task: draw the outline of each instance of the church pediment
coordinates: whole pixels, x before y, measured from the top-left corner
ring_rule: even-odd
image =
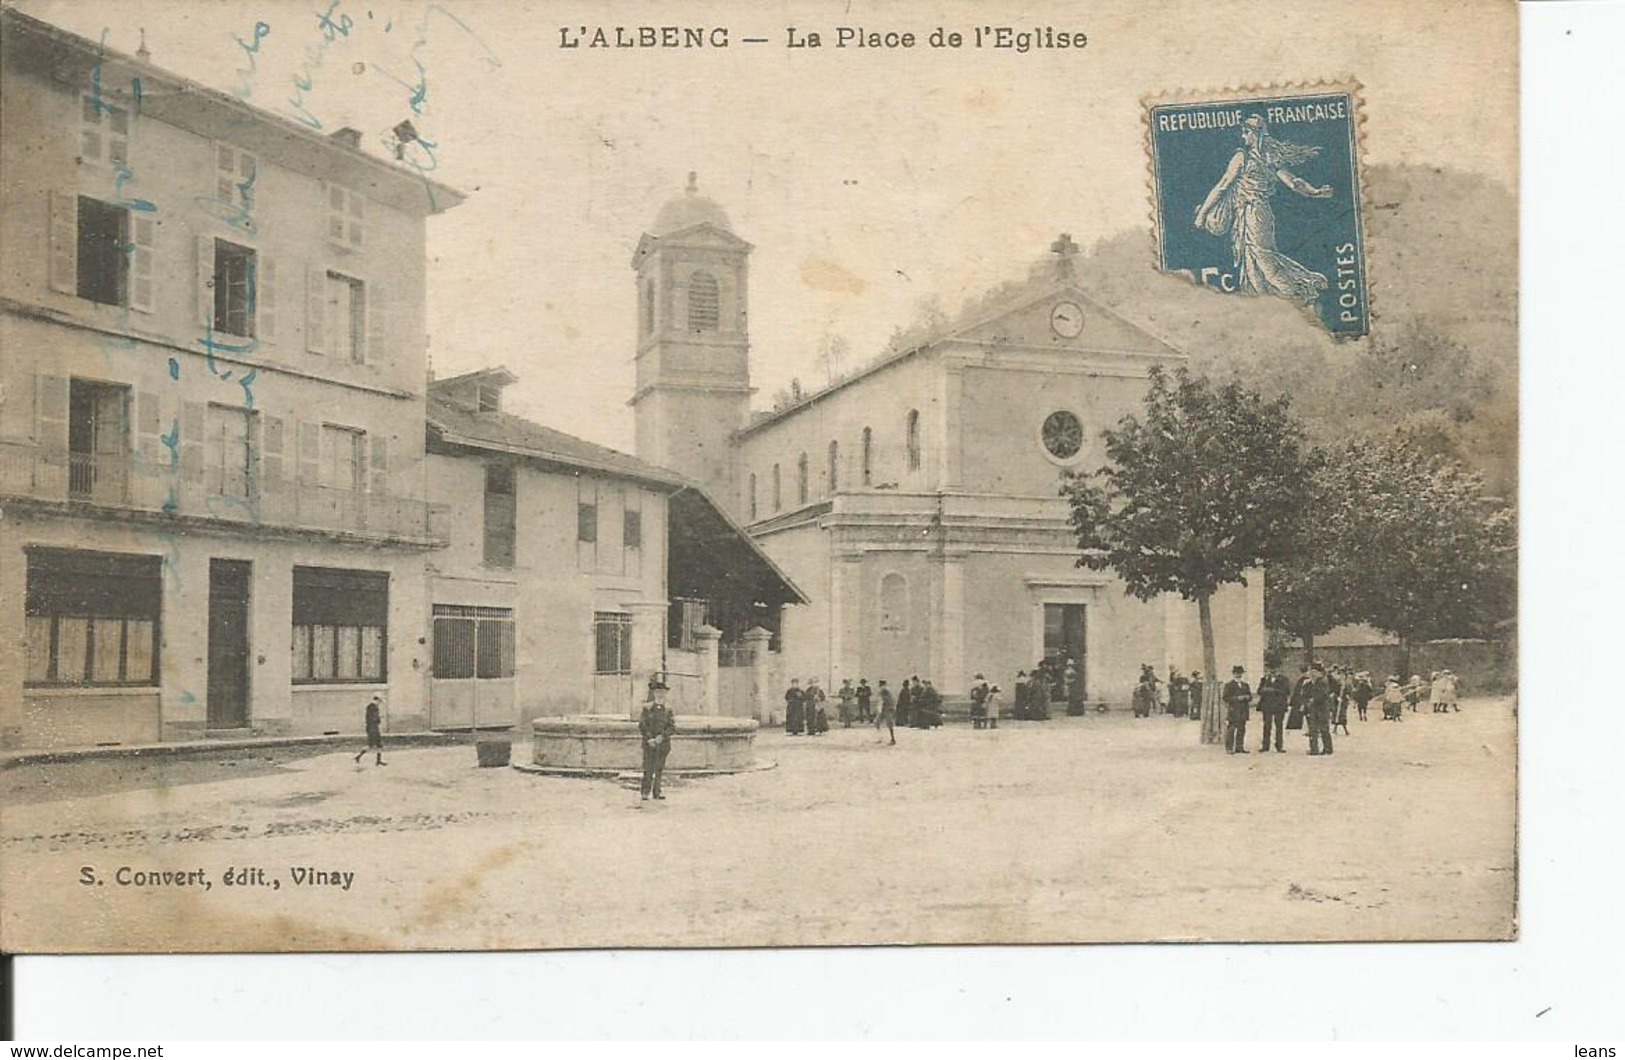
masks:
[[[1185,356],[1182,352],[1145,329],[1127,320],[1094,299],[1073,283],[1058,283],[1040,293],[1022,299],[977,322],[955,330],[952,339],[988,346],[1013,346],[1025,348],[1105,352],[1163,358]]]
[[[709,222],[703,222],[662,236],[645,233],[640,239],[632,259],[632,266],[637,269],[650,254],[660,247],[678,247],[689,250],[700,249],[747,251],[754,249],[750,243]]]

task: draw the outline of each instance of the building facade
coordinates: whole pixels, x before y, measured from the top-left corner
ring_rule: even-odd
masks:
[[[1184,354],[1095,301],[1073,281],[1070,239],[1057,240],[1054,260],[1035,277],[993,300],[986,313],[768,413],[750,413],[745,261],[750,247],[731,232],[725,211],[699,194],[692,179],[686,192],[663,209],[634,256],[640,316],[637,409],[639,453],[659,452],[672,469],[715,486],[756,541],[811,598],[811,605],[786,612],[782,632],[787,673],[824,680],[926,678],[951,695],[965,692],[975,672],[1006,683],[1044,658],[1076,662],[1090,702],[1126,704],[1143,663],[1190,672],[1203,666],[1195,605],[1170,596],[1144,603],[1128,596],[1114,575],[1080,568],[1067,508],[1058,491],[1062,471],[1098,467],[1105,459],[1100,431],[1140,408],[1150,367],[1182,365]],[[1227,587],[1212,601],[1220,665],[1260,669],[1265,646],[1261,571],[1244,587]]]
[[[371,690],[387,690],[391,728],[422,728],[426,666],[424,555],[447,542],[445,519],[425,497],[425,218],[460,202],[458,193],[364,153],[348,129],[326,136],[9,10],[4,12],[3,267],[0,271],[0,642],[16,648],[0,652],[0,736],[7,747],[129,743],[230,735],[354,731]]]
[[[659,674],[671,685],[671,701],[680,713],[754,712],[744,696],[719,697],[718,630],[705,624],[707,616],[776,630],[781,607],[804,599],[696,485],[664,468],[504,412],[500,394],[516,378],[504,369],[488,369],[429,384],[428,465],[431,498],[455,512],[449,546],[427,557],[431,655],[428,721],[436,729],[510,726],[541,715],[637,713],[650,678]]]

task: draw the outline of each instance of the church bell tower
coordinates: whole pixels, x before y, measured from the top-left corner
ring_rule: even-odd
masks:
[[[636,455],[695,480],[725,509],[736,513],[739,507],[733,466],[732,435],[747,422],[751,390],[748,365],[747,260],[752,246],[734,235],[723,208],[698,192],[696,175],[690,172],[686,191],[661,208],[651,229],[642,236],[631,263],[636,275],[638,316],[635,392],[630,401],[636,412]]]

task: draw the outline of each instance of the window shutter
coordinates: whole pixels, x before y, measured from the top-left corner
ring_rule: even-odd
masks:
[[[155,254],[156,226],[154,218],[142,211],[131,211],[132,253],[130,276],[130,309],[151,314],[155,309],[154,258]]]
[[[255,336],[263,341],[275,341],[277,330],[277,271],[275,261],[263,253],[256,253]]]
[[[214,322],[214,311],[215,307],[214,294],[215,249],[213,236],[199,236],[197,240],[197,277],[198,323],[206,329],[212,330]]]
[[[48,450],[65,451],[67,447],[67,423],[69,411],[69,386],[67,378],[42,374],[38,379],[39,388],[37,405],[40,427],[39,439],[43,447]]]
[[[282,481],[285,444],[285,421],[280,417],[267,415],[263,417],[262,477],[265,482],[272,484],[278,484]]]
[[[371,473],[369,490],[374,494],[382,496],[389,494],[388,461],[388,439],[380,435],[370,435],[370,455]]]
[[[190,480],[196,480],[204,471],[202,455],[205,432],[206,405],[201,402],[186,401],[182,407],[180,454],[182,476]]]
[[[77,295],[77,196],[71,193],[52,191],[49,197],[50,258],[49,273],[49,286],[54,291],[71,295]]]
[[[326,271],[318,266],[308,266],[306,272],[306,347],[308,351],[320,354],[328,353],[326,315]]]
[[[298,481],[302,486],[313,487],[319,485],[319,463],[321,440],[320,424],[313,422],[299,422],[298,427]]]
[[[151,391],[142,391],[137,396],[137,418],[138,455],[143,462],[155,466],[166,464],[162,444],[161,403],[159,394]]]
[[[387,317],[380,289],[376,285],[368,283],[361,287],[364,341],[361,362],[373,364],[384,364],[387,360]]]

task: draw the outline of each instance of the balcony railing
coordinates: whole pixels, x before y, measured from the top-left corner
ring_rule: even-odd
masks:
[[[123,513],[138,512],[258,526],[273,530],[346,535],[443,547],[450,540],[450,513],[446,505],[431,505],[418,498],[273,480],[260,480],[241,471],[144,462],[131,457],[74,453],[18,443],[0,443],[0,496],[66,504]]]

